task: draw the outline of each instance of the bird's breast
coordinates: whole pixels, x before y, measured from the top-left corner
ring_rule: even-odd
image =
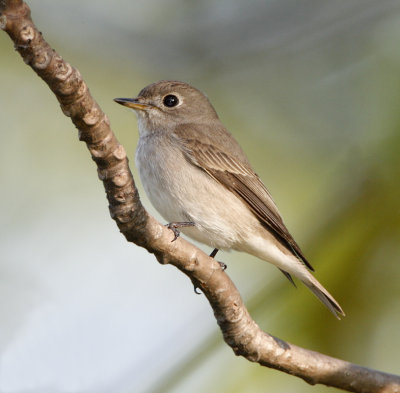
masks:
[[[150,201],[160,214],[169,222],[193,221],[196,225],[195,227],[182,229],[187,235],[203,243],[223,249],[234,248],[236,243],[246,234],[251,232],[259,223],[255,217],[238,197],[212,178],[204,171],[191,163],[186,159],[183,152],[177,144],[166,135],[160,134],[148,134],[140,137],[136,153],[136,162],[143,186]]]
[[[136,164],[139,170],[140,177],[144,188],[147,195],[154,207],[160,212],[163,217],[171,222],[175,221],[185,221],[184,206],[182,206],[182,194],[180,191],[181,186],[177,180],[179,178],[184,158],[181,152],[168,141],[168,138],[161,135],[148,135],[139,139],[136,155]]]

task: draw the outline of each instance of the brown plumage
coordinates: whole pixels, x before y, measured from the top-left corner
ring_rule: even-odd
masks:
[[[138,116],[140,137],[136,154],[136,161],[144,188],[155,208],[170,222],[191,222],[194,226],[181,228],[183,232],[194,239],[216,248],[233,249],[249,253],[274,264],[293,283],[292,274],[301,280],[328,308],[337,317],[345,314],[340,306],[324,287],[318,282],[308,269],[313,270],[300,248],[287,229],[278,210],[267,189],[252,168],[246,156],[232,135],[224,128],[216,112],[205,95],[186,83],[174,81],[161,81],[145,87],[135,99],[116,99],[117,102],[134,109]]]

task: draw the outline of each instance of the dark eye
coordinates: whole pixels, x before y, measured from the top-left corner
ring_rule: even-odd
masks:
[[[173,107],[179,104],[179,99],[174,95],[166,95],[163,100],[163,104],[168,107]]]

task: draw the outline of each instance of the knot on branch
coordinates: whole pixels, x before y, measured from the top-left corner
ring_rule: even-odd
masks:
[[[29,20],[31,21],[30,15],[31,15],[29,6],[21,0],[14,0],[10,1],[2,0],[0,3],[0,28],[8,32],[9,30],[19,28],[19,26],[14,24],[13,21],[19,22],[22,19]]]
[[[28,25],[23,26],[20,32],[20,41],[25,44],[28,44],[32,42],[35,37],[35,30],[31,24],[26,24]]]
[[[73,68],[70,64],[64,61],[61,56],[55,54],[54,59],[54,77],[60,81],[62,82],[66,82],[69,77],[71,77],[74,69]],[[60,88],[59,92],[62,94],[66,95],[71,93],[72,91],[69,92],[69,93],[65,91],[67,85],[69,88],[68,84],[63,83],[62,86],[60,83]],[[74,79],[81,79],[77,71]]]
[[[33,67],[39,70],[43,70],[47,68],[51,62],[52,58],[51,54],[46,51],[47,50],[43,50],[39,52],[38,52],[31,62]]]

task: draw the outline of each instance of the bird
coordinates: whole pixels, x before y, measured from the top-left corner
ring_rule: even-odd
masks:
[[[133,110],[137,114],[139,138],[134,159],[144,188],[150,201],[157,211],[169,222],[168,227],[174,231],[174,241],[181,231],[190,238],[214,248],[210,256],[214,257],[219,250],[235,250],[253,255],[274,265],[294,284],[292,275],[304,283],[338,319],[345,314],[339,304],[312,274],[313,268],[286,227],[275,203],[265,185],[253,169],[245,153],[229,131],[223,125],[209,99],[201,91],[185,82],[169,80],[164,80],[150,84],[142,89],[135,98],[114,98],[115,102]]]

